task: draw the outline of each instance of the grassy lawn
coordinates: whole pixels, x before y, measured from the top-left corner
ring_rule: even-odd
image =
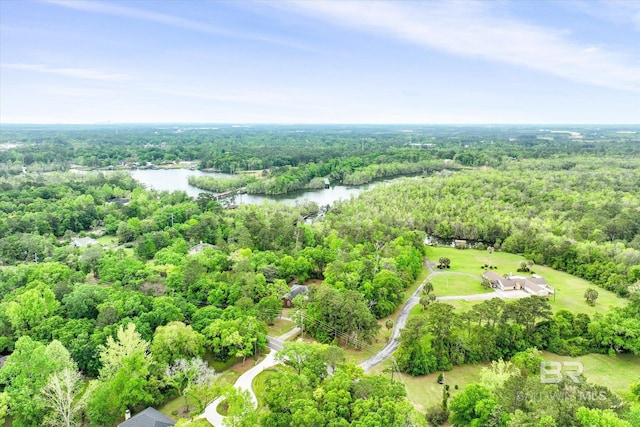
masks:
[[[380,338],[369,345],[364,344],[362,349],[359,350],[352,347],[346,348],[341,345],[341,349],[345,352],[345,357],[346,361],[351,361],[357,364],[371,357],[383,348],[387,342],[387,338]],[[298,342],[300,340],[308,344],[319,342],[305,333],[304,338],[297,338]],[[385,328],[385,333],[387,332]]]
[[[345,356],[346,360],[350,361],[354,361],[356,363],[360,363],[368,359],[374,355],[379,351],[386,345],[387,341],[386,339],[379,339],[378,342],[375,342],[368,346],[367,346],[360,350],[355,349],[352,347],[347,348],[341,347],[345,352]]]
[[[598,354],[592,354],[576,357],[562,356],[544,351],[543,356],[545,360],[554,361],[577,361],[583,363],[584,369],[583,373],[588,382],[605,385],[614,392],[623,396],[628,393],[630,386],[640,380],[640,356],[635,356],[631,354],[624,354],[613,356]]]
[[[540,265],[533,265],[532,270],[546,279],[548,283],[556,289],[555,301],[552,296],[549,301],[554,312],[563,309],[577,313],[581,312],[591,315],[598,313],[605,313],[612,307],[626,305],[626,300],[583,279]],[[448,257],[451,261],[451,267],[448,271],[455,271],[468,273],[480,276],[484,272],[483,265],[490,264],[499,267],[495,270],[498,274],[517,273],[520,263],[527,260],[522,256],[500,252],[495,252],[490,255],[485,251],[467,249],[463,250],[447,247],[428,246],[427,251],[428,260],[437,262],[440,257]],[[594,307],[587,305],[584,299],[584,292],[590,287],[595,289],[599,292],[599,297]],[[439,275],[433,281],[436,295],[444,295],[436,285],[436,281],[446,280],[447,275]],[[448,275],[450,281],[456,276]]]
[[[428,246],[426,251],[427,257],[431,262],[438,262],[439,257],[448,257],[451,261],[450,268],[446,271],[453,271],[464,272],[481,276],[485,270],[481,267],[486,264],[493,265],[498,267],[496,271],[501,274],[511,272],[515,273],[521,262],[527,260],[520,256],[503,252],[494,251],[491,255],[486,251],[467,249],[457,249],[449,247]]]
[[[239,361],[235,358],[231,358],[226,361],[219,361],[214,359],[212,353],[208,351],[206,351],[203,359],[207,362],[209,366],[215,369],[215,371],[219,373],[229,368]]]
[[[434,287],[434,294],[437,296],[451,296],[468,295],[494,292],[493,290],[482,287],[481,282],[475,278],[459,274],[450,274],[444,273],[435,276],[430,280]]]
[[[606,313],[609,309],[613,307],[626,305],[626,300],[609,291],[603,289],[585,280],[560,271],[554,270],[548,267],[536,265],[533,268],[536,273],[544,277],[556,290],[555,301],[553,296],[550,299],[551,308],[555,311],[565,309],[576,313],[580,312],[588,314],[591,316],[596,313]],[[585,302],[584,293],[588,288],[596,289],[599,295],[594,307],[590,306]]]
[[[106,246],[113,245],[118,243],[118,239],[116,236],[112,235],[104,235],[96,239],[101,245]]]
[[[467,311],[473,307],[473,306],[482,302],[484,302],[481,300],[451,300],[447,301],[442,302],[453,306],[456,310],[456,312],[461,313],[459,312]]]
[[[266,369],[255,377],[252,383],[253,390],[256,395],[258,402],[258,411],[260,411],[264,408],[266,408],[266,405],[264,401],[264,394],[266,390],[268,380],[276,375],[278,371],[274,368]]]
[[[172,419],[177,421],[179,418],[177,415],[179,410],[184,407],[184,398],[180,396],[177,396],[163,404],[163,405],[157,408],[163,414]]]
[[[276,319],[273,325],[268,326],[268,335],[275,337],[280,336],[293,329],[295,325],[295,323],[291,321],[282,319]]]
[[[543,352],[544,359],[548,361],[578,361],[583,363],[585,376],[589,382],[605,385],[614,392],[624,397],[629,391],[631,385],[640,380],[640,357],[628,354],[613,356],[593,354],[577,357],[561,356],[553,353]],[[408,397],[418,410],[423,412],[430,406],[441,403],[442,391],[442,386],[437,383],[438,372],[415,378],[405,374],[400,374],[401,381],[405,384]],[[456,366],[450,371],[444,373],[446,383],[450,385],[451,396],[453,397],[466,386],[471,383],[480,381],[480,372],[482,367],[490,365],[486,364]],[[372,369],[371,373],[390,375],[390,361],[386,361]],[[459,385],[459,389],[455,391],[455,385]],[[396,373],[394,378],[399,378]]]
[[[220,375],[220,379],[230,384],[234,384],[239,376],[243,373],[248,370],[261,360],[268,352],[268,351],[261,353],[257,361],[252,357],[247,358],[243,365],[242,358],[231,358],[226,361],[218,361],[213,359],[212,355],[208,352],[206,352],[203,358],[208,363],[210,367],[214,368],[216,372]]]
[[[179,396],[178,397],[171,399],[161,406],[157,408],[161,413],[177,422],[181,418],[177,415],[179,410],[184,407],[184,399]],[[205,419],[195,419],[190,423],[186,425],[193,427],[206,427],[213,426]]]
[[[442,385],[438,384],[437,380],[439,371],[425,376],[415,377],[404,374],[394,374],[394,378],[397,379],[399,375],[401,380],[405,385],[408,398],[420,412],[425,412],[429,407],[440,403],[442,398]],[[480,381],[480,368],[487,365],[468,365],[456,366],[450,371],[444,373],[446,384],[450,385],[451,398],[459,392],[467,385],[471,383]],[[390,375],[389,362],[387,361],[373,368],[371,372],[386,375]],[[459,386],[459,390],[455,390],[455,385]]]

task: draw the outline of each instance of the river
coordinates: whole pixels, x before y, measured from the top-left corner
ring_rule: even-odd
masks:
[[[236,204],[260,204],[266,201],[274,201],[292,205],[305,201],[315,202],[320,206],[332,205],[336,200],[346,200],[372,188],[387,180],[356,186],[336,185],[326,189],[299,191],[287,194],[270,196],[253,194],[243,194],[235,196],[230,202]],[[184,191],[190,196],[195,198],[201,193],[206,191],[188,184],[188,176],[209,176],[219,178],[230,178],[231,174],[203,172],[198,170],[178,169],[140,169],[130,171],[131,176],[146,187],[161,191]]]

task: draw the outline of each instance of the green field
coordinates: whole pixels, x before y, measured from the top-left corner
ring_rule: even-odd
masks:
[[[294,328],[295,324],[294,322],[288,320],[277,318],[272,325],[268,326],[268,335],[273,337],[277,337],[282,335],[288,332]]]
[[[597,354],[592,354],[576,357],[562,356],[544,351],[543,356],[545,360],[556,361],[577,361],[583,363],[584,369],[583,375],[586,377],[588,382],[604,385],[616,393],[623,396],[629,392],[630,386],[640,380],[640,356],[635,356],[632,354],[623,354],[612,356]]]
[[[491,289],[488,289],[482,286],[480,280],[466,275],[454,273],[443,272],[432,277],[430,281],[434,287],[433,293],[437,296],[454,296],[469,295],[495,292]]]
[[[257,399],[258,403],[258,411],[267,410],[266,405],[264,401],[264,394],[266,390],[268,380],[276,375],[277,372],[276,368],[272,368],[265,369],[265,370],[257,375],[254,379],[252,383],[252,387]]]
[[[629,391],[630,386],[640,380],[640,357],[629,354],[613,356],[593,354],[577,357],[562,356],[544,351],[543,356],[546,361],[578,361],[584,364],[584,375],[589,382],[605,385],[614,392],[624,397]],[[429,407],[440,403],[442,395],[442,385],[437,383],[438,372],[424,376],[414,377],[404,374],[400,374],[401,381],[405,384],[408,397],[418,410],[423,412]],[[480,372],[482,367],[489,366],[489,364],[479,364],[477,365],[468,365],[456,366],[450,371],[444,373],[446,382],[449,386],[452,398],[467,385],[471,383],[480,381]],[[371,373],[390,375],[390,362],[386,361],[372,369]],[[455,385],[459,385],[459,390],[455,390]],[[393,375],[398,378],[397,374]]]
[[[176,415],[180,409],[184,407],[184,400],[181,396],[169,401],[157,409],[166,416],[176,421],[182,418]],[[186,424],[186,426],[193,427],[208,427],[213,426],[205,419],[195,419],[190,423]]]
[[[597,313],[605,313],[614,307],[626,305],[626,300],[609,291],[603,289],[581,278],[543,266],[536,265],[534,268],[536,272],[547,280],[556,290],[555,297],[550,297],[550,303],[553,310],[556,311],[563,309],[569,310],[575,313],[583,312],[592,316]],[[589,288],[597,289],[599,296],[594,307],[587,305],[584,298],[584,292]]]
[[[454,271],[468,273],[481,276],[484,271],[483,265],[487,264],[497,266],[497,271],[501,274],[516,271],[522,261],[526,261],[526,259],[520,256],[508,253],[495,251],[491,255],[486,251],[467,249],[462,250],[449,247],[433,246],[426,246],[426,255],[429,261],[437,263],[440,257],[448,257],[451,261],[450,268],[446,271]]]
[[[115,245],[119,242],[117,236],[111,235],[104,235],[96,239],[101,245],[106,246]]]
[[[556,296],[549,299],[553,311],[564,309],[577,313],[582,312],[592,316],[596,313],[605,313],[612,307],[625,305],[626,301],[613,293],[603,289],[583,279],[540,265],[535,265],[531,267],[536,273],[545,278],[550,285],[556,289]],[[500,252],[495,252],[490,255],[485,251],[467,249],[463,250],[447,247],[427,246],[427,256],[430,261],[437,263],[440,257],[448,257],[451,261],[451,268],[446,271],[462,272],[474,275],[481,276],[485,270],[482,266],[486,264],[497,266],[495,270],[498,274],[516,273],[521,263],[527,259],[518,255]],[[599,297],[594,307],[590,306],[584,300],[584,292],[591,287],[598,291]],[[438,275],[433,280],[435,288],[435,279],[441,280],[448,275]],[[436,289],[436,295],[441,295]],[[450,280],[454,275],[449,275]]]
[[[442,385],[438,384],[437,380],[439,371],[425,376],[413,377],[406,374],[394,373],[394,379],[398,379],[405,384],[408,398],[419,411],[424,412],[430,407],[440,403],[442,398]],[[465,386],[471,383],[480,381],[480,368],[489,364],[480,364],[478,365],[468,365],[456,366],[450,371],[444,373],[446,383],[450,385],[450,392],[452,397],[462,390]],[[390,376],[390,363],[387,361],[371,369],[372,373],[382,374]],[[459,389],[455,391],[455,385],[459,385]]]

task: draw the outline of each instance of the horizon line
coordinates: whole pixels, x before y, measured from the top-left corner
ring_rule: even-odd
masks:
[[[503,122],[387,122],[372,123],[368,122],[250,122],[178,122],[165,121],[163,122],[57,122],[53,123],[39,122],[0,122],[0,127],[7,125],[10,126],[106,126],[129,125],[224,125],[241,127],[252,126],[533,126],[636,126],[640,126],[640,122],[634,123],[629,123],[603,122],[599,123],[589,122],[512,122],[514,123]]]

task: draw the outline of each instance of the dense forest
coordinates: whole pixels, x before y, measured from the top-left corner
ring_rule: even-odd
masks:
[[[552,391],[536,382],[537,349],[572,356],[590,353],[640,355],[640,144],[637,135],[614,128],[581,128],[546,130],[530,128],[419,127],[410,132],[398,127],[179,127],[37,127],[3,126],[0,136],[0,304],[0,355],[7,357],[0,369],[0,419],[17,426],[64,425],[114,426],[126,412],[184,397],[196,415],[217,395],[229,396],[229,422],[249,426],[376,426],[438,425],[448,419],[453,425],[538,426],[638,425],[640,418],[640,385],[621,398],[602,385],[554,384]],[[387,317],[395,314],[423,270],[425,236],[468,240],[479,248],[522,254],[533,262],[578,276],[625,298],[626,305],[596,316],[551,310],[546,299],[533,297],[509,302],[493,298],[464,311],[443,302],[432,302],[408,321],[395,356],[400,370],[414,376],[448,370],[457,365],[496,361],[486,382],[467,387],[451,399],[443,387],[442,404],[421,415],[408,401],[403,385],[386,377],[366,374],[345,357],[342,350],[357,351],[376,341]],[[237,175],[227,182],[204,180],[197,185],[216,192],[243,187],[257,193],[275,194],[318,186],[321,178],[353,185],[388,176],[411,175],[363,193],[356,199],[334,203],[323,216],[313,204],[288,205],[271,203],[226,209],[208,192],[194,199],[181,192],[168,193],[145,189],[123,169],[83,175],[67,172],[72,167],[124,169],[127,164],[166,164],[183,161]],[[291,343],[280,353],[287,368],[271,377],[264,400],[268,410],[259,413],[212,371],[211,364],[238,360],[241,364],[266,352],[268,328],[282,312],[282,298],[294,283],[313,283],[305,297],[294,300],[314,344]],[[547,406],[518,401],[515,393],[591,393],[601,397],[590,403],[568,398]],[[70,396],[65,411],[54,403],[61,394]]]

